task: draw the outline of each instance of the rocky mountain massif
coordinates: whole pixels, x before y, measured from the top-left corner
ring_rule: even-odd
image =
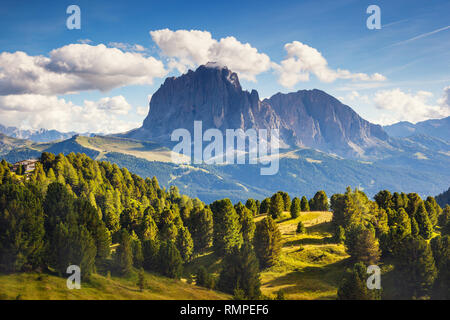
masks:
[[[285,94],[279,93],[268,99],[261,101],[256,90],[249,92],[242,89],[237,74],[226,68],[211,63],[200,67],[195,71],[191,70],[182,76],[168,78],[152,97],[150,104],[150,111],[144,122],[142,127],[125,134],[126,137],[144,140],[168,141],[171,133],[178,128],[185,128],[192,132],[194,120],[203,121],[203,129],[217,128],[224,132],[228,129],[279,129],[283,147],[308,147],[350,158],[367,158],[375,156],[391,148],[388,135],[382,128],[363,119],[349,107],[343,104],[333,97],[320,90],[301,90],[294,93]]]

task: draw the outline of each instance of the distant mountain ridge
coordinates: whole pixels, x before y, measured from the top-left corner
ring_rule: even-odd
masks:
[[[321,90],[301,90],[294,93],[285,94],[279,93],[268,99],[261,101],[256,90],[249,92],[242,89],[237,74],[226,68],[211,64],[207,64],[178,77],[167,78],[161,86],[152,96],[149,112],[141,127],[131,131],[122,136],[136,139],[147,140],[168,141],[173,129],[184,128],[192,132],[194,120],[203,121],[203,129],[216,128],[223,132],[227,129],[279,129],[282,142],[288,147],[310,147],[342,156],[356,158],[364,158],[376,155],[380,149],[390,148],[388,134],[379,126],[362,119],[355,111]]]
[[[399,122],[394,124],[382,127],[388,134],[393,137],[399,137],[401,138],[410,136],[416,134],[422,134],[427,135],[447,141],[450,141],[450,116],[442,119],[433,119],[427,120],[414,124],[410,122],[406,121]]]
[[[53,141],[70,139],[73,135],[79,135],[79,133],[73,132],[62,132],[55,130],[40,129],[32,130],[26,130],[20,129],[16,127],[7,127],[0,124],[0,133],[13,138],[30,140],[34,142],[49,142]],[[85,133],[81,135],[86,135],[90,136],[90,133]]]

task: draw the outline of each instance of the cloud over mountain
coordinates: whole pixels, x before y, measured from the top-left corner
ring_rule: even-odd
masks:
[[[431,92],[423,91],[419,91],[414,94],[412,93],[405,93],[399,89],[383,90],[376,92],[373,100],[376,108],[382,111],[380,123],[387,124],[391,124],[400,121],[408,121],[414,123],[428,119],[442,118],[450,115],[449,97],[450,87],[444,88],[444,96],[434,104],[429,102],[433,95]]]
[[[185,72],[187,68],[193,67],[213,61],[223,66],[226,66],[235,71],[243,78],[252,81],[256,81],[255,76],[265,71],[269,70],[271,66],[270,59],[266,54],[260,52],[248,43],[242,43],[232,36],[226,37],[219,40],[213,39],[211,33],[207,31],[193,30],[180,30],[174,31],[167,29],[149,31],[153,40],[161,50],[162,54],[170,58],[169,66],[176,69],[181,73]]]
[[[321,82],[332,82],[338,79],[348,79],[362,81],[383,81],[387,79],[384,76],[378,73],[374,73],[373,75],[368,75],[364,73],[353,73],[347,70],[340,69],[334,70],[329,67],[327,61],[320,52],[316,49],[298,41],[294,41],[285,45],[285,49],[287,53],[287,58],[281,61],[280,65],[274,64],[274,68],[277,72],[279,76],[279,83],[286,87],[292,87],[300,81],[309,81],[310,77],[310,74],[314,74]]]
[[[63,132],[75,131],[76,132],[94,132],[111,133],[125,131],[134,128],[140,124],[125,121],[118,117],[128,113],[131,107],[123,96],[106,97],[96,101],[85,100],[82,105],[78,105],[64,99],[54,96],[50,96],[34,94],[24,94],[22,95],[14,95],[0,96],[0,119],[2,119],[2,124],[10,126],[15,126],[23,128],[45,128],[54,129]]]

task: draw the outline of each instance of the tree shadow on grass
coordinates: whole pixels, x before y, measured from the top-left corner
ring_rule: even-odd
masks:
[[[327,292],[331,290],[336,290],[343,278],[349,265],[349,259],[343,259],[343,260],[321,267],[310,266],[293,271],[270,281],[264,286],[271,287],[284,287],[283,291],[287,294],[297,294],[299,293],[307,295],[309,293],[314,296],[318,292]],[[335,299],[335,297],[328,294],[319,298],[323,299]]]

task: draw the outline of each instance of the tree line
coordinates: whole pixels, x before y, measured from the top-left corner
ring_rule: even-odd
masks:
[[[361,272],[363,265],[378,263],[382,259],[398,259],[398,270],[407,270],[417,267],[425,274],[432,269],[431,277],[420,279],[420,288],[405,288],[406,293],[418,297],[436,292],[448,291],[448,287],[438,289],[434,283],[446,283],[438,279],[448,280],[448,236],[450,208],[441,209],[431,196],[424,201],[414,194],[406,195],[381,191],[372,202],[362,191],[348,189],[346,193],[333,195],[329,201],[325,191],[319,191],[309,200],[304,196],[291,199],[288,193],[280,191],[261,201],[252,199],[234,204],[228,199],[217,200],[208,205],[199,200],[181,195],[177,187],[161,188],[156,177],[144,179],[109,162],[95,161],[83,154],[55,155],[43,152],[34,172],[25,175],[21,172],[12,172],[12,166],[3,160],[0,164],[0,272],[39,270],[64,275],[67,267],[73,264],[81,266],[83,277],[88,279],[91,274],[112,272],[118,275],[126,275],[135,270],[145,270],[178,279],[183,273],[183,269],[195,256],[212,250],[216,256],[222,258],[222,269],[217,279],[201,266],[195,272],[196,284],[232,294],[237,298],[261,299],[260,271],[278,263],[282,246],[281,235],[276,222],[288,213],[290,218],[297,218],[302,211],[333,211],[334,242],[345,244],[355,266],[339,290],[339,298],[363,297],[373,298],[368,291],[357,291],[366,276]],[[402,258],[412,252],[421,254],[423,265],[415,266],[417,262]],[[296,232],[304,232],[305,228],[300,221]],[[262,214],[267,215],[256,224],[254,218]]]

